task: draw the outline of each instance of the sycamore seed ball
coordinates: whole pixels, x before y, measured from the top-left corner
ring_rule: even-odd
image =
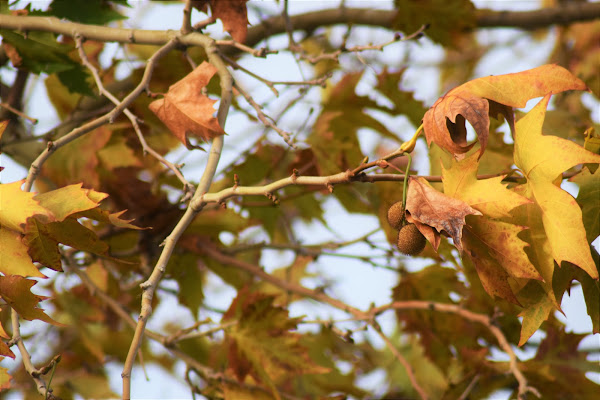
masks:
[[[398,236],[397,246],[400,252],[406,255],[411,255],[411,256],[419,254],[424,248],[426,243],[426,239],[414,224],[407,224],[400,229]]]
[[[391,227],[398,230],[401,228],[402,224],[404,210],[402,205],[402,201],[398,201],[391,206],[388,211],[387,218],[389,223]]]

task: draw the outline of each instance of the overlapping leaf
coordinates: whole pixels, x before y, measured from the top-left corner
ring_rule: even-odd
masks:
[[[481,212],[471,207],[463,201],[446,195],[432,188],[424,178],[411,178],[409,184],[406,203],[407,219],[416,225],[423,234],[432,244],[436,250],[439,243],[439,233],[446,232],[453,240],[455,245],[459,251],[463,252],[462,235],[463,227],[465,224],[465,217],[468,215],[481,215]]]
[[[228,354],[229,366],[241,382],[249,374],[256,380],[264,383],[270,387],[275,397],[279,398],[275,385],[290,378],[289,374],[324,373],[329,370],[313,363],[308,357],[305,349],[299,342],[301,335],[291,331],[295,329],[299,319],[289,318],[287,310],[273,305],[276,296],[250,292],[246,289],[241,289],[223,318],[223,322],[238,321],[233,327],[227,330],[229,346]]]
[[[461,161],[452,163],[450,169],[442,168],[442,172],[445,194],[464,201],[472,207],[482,213],[483,217],[470,219],[465,231],[466,252],[473,261],[484,287],[491,296],[498,296],[514,303],[519,304],[509,284],[508,278],[543,279],[529,259],[525,251],[526,243],[518,237],[525,227],[498,220],[510,216],[510,211],[518,206],[530,203],[528,199],[508,189],[501,182],[504,176],[481,180],[477,180],[478,152]]]
[[[189,135],[193,135],[206,142],[225,133],[214,116],[214,104],[217,100],[212,100],[202,93],[202,89],[206,87],[217,69],[211,64],[204,61],[188,75],[171,86],[163,99],[156,100],[149,105],[150,110],[160,119],[181,142],[189,148],[191,145],[189,141]]]
[[[465,120],[472,125],[478,137],[481,148],[480,157],[485,150],[489,133],[490,116],[504,115],[512,129],[514,121],[511,107],[524,107],[528,100],[538,97],[567,90],[586,90],[585,84],[565,69],[556,65],[545,65],[534,69],[516,73],[497,76],[492,76],[475,79],[449,91],[446,95],[438,99],[425,115],[423,119],[424,128],[428,144],[435,143],[456,155],[462,154],[471,149],[474,143],[468,144]]]
[[[549,249],[547,262],[552,263],[552,259],[559,264],[563,261],[567,261],[583,269],[594,279],[598,279],[598,272],[591,256],[582,220],[582,212],[574,198],[553,183],[562,172],[578,164],[600,162],[600,156],[590,152],[572,142],[557,137],[543,136],[541,131],[546,108],[551,95],[548,95],[517,123],[515,139],[515,163],[527,177],[527,184],[524,190],[526,196],[533,200],[539,208]],[[533,243],[534,247],[545,246],[546,240]]]
[[[30,320],[38,319],[51,324],[58,325],[62,325],[51,318],[40,309],[37,306],[39,302],[45,299],[44,297],[35,295],[30,292],[30,288],[37,283],[36,282],[17,275],[10,275],[6,276],[0,276],[0,297],[14,309],[23,318]]]

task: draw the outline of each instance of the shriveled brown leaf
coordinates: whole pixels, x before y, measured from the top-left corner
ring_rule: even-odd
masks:
[[[439,238],[431,239],[432,234],[439,237],[439,233],[445,232],[452,238],[457,249],[462,252],[463,251],[462,240],[462,230],[465,223],[465,217],[468,215],[482,215],[479,211],[475,210],[466,203],[460,200],[447,196],[431,187],[425,179],[421,178],[410,178],[407,196],[406,206],[406,210],[410,215],[411,219],[427,239],[433,244],[436,249],[439,244]],[[423,224],[435,229],[436,231],[423,226]]]
[[[514,135],[514,119],[512,107],[524,107],[528,100],[539,97],[568,90],[586,90],[586,85],[567,70],[557,65],[546,65],[529,70],[505,75],[483,77],[468,82],[451,90],[445,95],[437,100],[424,116],[423,123],[428,144],[435,143],[456,155],[465,153],[471,149],[474,143],[468,144],[465,120],[471,124],[477,134],[481,147],[480,158],[485,150],[489,133],[489,116],[497,117],[500,113],[506,118]]]
[[[149,107],[180,141],[190,148],[189,135],[193,135],[207,142],[215,137],[225,133],[214,116],[215,109],[213,105],[216,101],[202,94],[202,89],[206,87],[217,69],[209,63],[204,62],[181,80],[170,86],[168,91],[163,98],[152,102]]]
[[[230,33],[233,39],[238,42],[242,43],[246,40],[247,32],[247,27],[249,23],[247,17],[247,9],[246,4],[247,0],[230,0],[226,1],[220,0],[193,0],[192,5],[203,13],[209,11],[207,6],[209,3],[214,18],[222,19],[224,30]]]

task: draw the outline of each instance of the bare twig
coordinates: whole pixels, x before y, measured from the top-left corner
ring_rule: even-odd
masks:
[[[197,203],[197,199],[207,191],[214,177],[223,146],[223,136],[219,136],[213,139],[206,166],[195,193],[184,214],[173,230],[165,240],[163,250],[149,278],[139,286],[143,289],[140,313],[133,338],[125,361],[122,374],[123,382],[123,399],[129,399],[131,390],[131,373],[136,356],[141,345],[147,321],[152,313],[152,300],[157,287],[165,272],[167,264],[181,235],[193,220],[202,207],[192,207],[191,204]],[[225,64],[219,56],[213,40],[206,36],[199,34],[201,45],[208,56],[209,62],[214,65],[220,78],[221,90],[221,100],[216,116],[220,126],[224,127],[232,99],[232,78]]]
[[[316,56],[309,56],[303,52],[300,57],[304,60],[312,64],[315,64],[323,60],[329,60],[338,61],[338,57],[342,54],[347,53],[358,53],[370,50],[382,51],[386,47],[394,43],[412,40],[421,37],[427,26],[422,25],[418,30],[405,37],[398,34],[394,35],[393,39],[387,42],[375,45],[376,44],[363,45],[346,48],[345,46],[333,52],[320,54]]]
[[[453,304],[439,303],[424,301],[401,301],[391,303],[383,306],[371,308],[370,313],[374,316],[388,310],[413,310],[417,309],[444,312],[456,314],[468,320],[482,324],[494,335],[501,349],[506,352],[509,358],[509,368],[519,385],[518,393],[519,399],[525,399],[526,393],[530,392],[539,397],[541,397],[540,393],[535,388],[528,386],[527,380],[519,368],[518,363],[518,359],[516,355],[501,329],[495,325],[493,319],[486,315],[476,313]]]
[[[289,132],[287,132],[278,127],[270,118],[265,115],[260,106],[256,102],[251,95],[249,95],[237,82],[233,84],[236,89],[255,110],[260,121],[266,126],[270,127],[277,132],[290,147],[295,148],[297,147],[293,142]]]
[[[17,345],[22,358],[22,362],[25,369],[32,378],[36,385],[36,389],[40,395],[44,396],[48,399],[60,399],[52,394],[52,389],[48,387],[44,380],[41,377],[42,371],[35,368],[31,360],[31,357],[20,335],[20,329],[19,316],[14,307],[11,311],[12,334],[11,343]]]
[[[177,178],[183,183],[183,189],[184,199],[194,191],[194,186],[189,182],[185,178],[177,166],[170,162],[148,145],[139,126],[137,117],[127,108],[122,111],[130,121],[141,144],[144,154],[148,153],[150,154],[174,173]],[[83,64],[89,69],[93,76],[99,92],[117,106],[120,104],[120,101],[105,88],[102,82],[97,69],[89,60],[83,47],[83,38],[77,34],[75,37],[78,52]]]
[[[415,389],[422,400],[426,400],[430,397],[427,394],[417,381],[416,377],[412,368],[406,359],[399,351],[394,345],[389,338],[385,335],[380,326],[377,322],[373,319],[369,324],[376,332],[384,342],[386,346],[392,353],[397,360],[402,364],[413,387]]]
[[[414,377],[414,373],[412,368],[398,352],[381,330],[378,324],[374,319],[375,314],[370,312],[365,312],[361,310],[329,296],[319,291],[312,290],[300,285],[288,281],[282,280],[267,273],[259,267],[226,255],[210,244],[206,244],[202,249],[210,257],[226,265],[230,265],[248,272],[266,282],[291,293],[298,294],[332,306],[353,315],[356,318],[365,321],[374,328],[386,343],[397,359],[404,360],[402,363],[405,368],[413,386],[420,395],[422,399],[427,399],[427,396]]]
[[[192,7],[192,0],[186,0],[183,12],[183,17],[182,26],[180,30],[182,35],[186,35],[192,31],[191,19]]]
[[[255,57],[261,58],[265,58],[268,54],[278,54],[278,50],[269,50],[263,47],[264,48],[255,49],[251,47],[245,45],[234,40],[217,40],[216,43],[219,46],[227,46],[234,47],[243,52],[250,54]]]
[[[28,120],[34,124],[37,124],[38,120],[35,118],[31,117],[8,104],[9,103],[0,102],[0,107],[4,108],[16,115],[23,118]]]
[[[41,171],[41,167],[46,160],[59,148],[91,131],[107,123],[112,123],[116,117],[138,97],[147,87],[151,78],[155,63],[174,48],[175,48],[178,42],[177,38],[173,38],[168,43],[163,46],[148,60],[144,74],[138,86],[110,112],[73,130],[68,134],[53,142],[49,142],[47,147],[36,159],[31,165],[28,174],[23,190],[30,191],[35,180]]]

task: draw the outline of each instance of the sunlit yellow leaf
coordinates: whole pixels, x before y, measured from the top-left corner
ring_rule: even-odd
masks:
[[[555,186],[553,182],[562,172],[578,164],[585,163],[600,163],[600,156],[587,151],[582,147],[564,139],[548,136],[543,136],[541,131],[547,105],[551,95],[548,95],[518,122],[516,126],[515,149],[515,163],[521,170],[527,178],[527,191],[541,209],[543,225],[550,244],[550,250],[554,259],[559,265],[563,261],[571,262],[584,270],[592,277],[598,279],[598,274],[591,256],[582,219],[581,210],[572,196],[560,188]]]

